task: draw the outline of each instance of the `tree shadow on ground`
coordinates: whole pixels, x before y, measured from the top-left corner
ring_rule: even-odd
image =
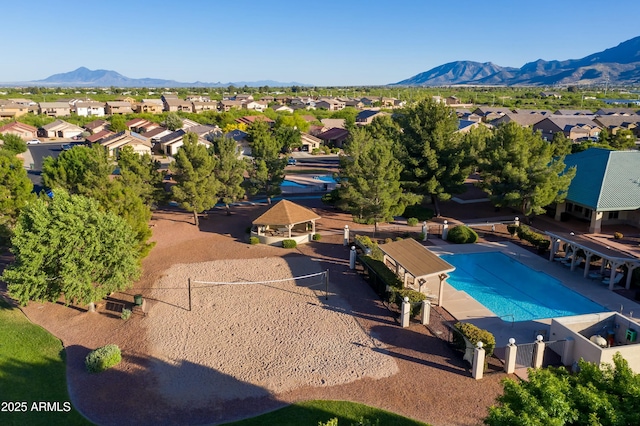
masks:
[[[103,372],[92,374],[85,371],[84,359],[91,350],[82,346],[69,346],[68,350],[68,369],[72,371],[69,389],[75,406],[91,420],[97,424],[134,424],[141,425],[178,424],[182,425],[226,422],[258,415],[285,406],[266,389],[237,379],[209,367],[182,360],[169,360],[129,353],[122,353],[122,364]]]

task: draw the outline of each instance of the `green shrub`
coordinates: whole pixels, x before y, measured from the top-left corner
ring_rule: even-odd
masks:
[[[366,251],[366,248],[370,249],[370,253],[367,255],[377,260],[382,260],[383,256],[382,252],[379,248],[377,243],[371,240],[368,236],[364,235],[356,235],[355,238],[357,244]]]
[[[493,353],[496,344],[494,335],[488,331],[480,328],[470,323],[457,322],[454,326],[463,335],[475,346],[478,341],[482,341],[486,357],[490,357]]]
[[[476,232],[472,229],[464,225],[459,225],[452,228],[448,231],[447,237],[447,241],[458,244],[474,243],[478,241],[478,236]]]
[[[328,205],[335,205],[336,203],[339,199],[339,193],[337,189],[335,189],[323,195],[321,198],[322,203]]]
[[[616,232],[612,235],[614,235],[614,239],[621,239],[623,238],[623,234],[619,232]]]
[[[124,320],[128,320],[131,316],[132,312],[130,309],[124,308],[121,313],[121,318]]]
[[[393,240],[397,241],[401,241],[405,238],[398,236]]]
[[[393,241],[392,238],[385,238],[384,242],[385,244],[390,243]]]
[[[354,223],[370,225],[374,225],[375,223],[375,219],[371,218],[367,219],[363,218],[360,218],[356,216],[353,216],[352,219]]]
[[[320,149],[318,148],[313,148],[311,152],[312,155],[318,155],[320,153]]]
[[[251,245],[255,245],[260,243],[260,241],[258,237],[252,236],[251,238],[250,236],[249,242]]]
[[[517,228],[516,234],[517,233],[519,239],[527,241],[531,244],[536,247],[540,250],[545,251],[550,247],[550,241],[544,235],[531,231],[529,227],[525,225],[522,225]]]
[[[297,244],[297,243],[295,240],[291,239],[286,239],[282,241],[282,247],[285,248],[291,249],[292,248],[296,248]]]
[[[91,373],[101,372],[118,364],[121,360],[121,352],[118,346],[114,344],[110,344],[96,349],[88,354],[85,359],[85,365],[87,370]]]
[[[412,227],[417,225],[419,221],[418,219],[414,217],[411,217],[407,219],[407,225]]]
[[[418,315],[420,313],[422,305],[422,301],[426,299],[426,295],[420,292],[411,289],[392,287],[389,301],[395,303],[399,306],[401,306],[404,299],[404,297],[408,297],[411,305],[411,315],[414,316]]]
[[[392,271],[380,260],[375,259],[367,256],[361,256],[361,261],[367,265],[373,270],[374,270],[384,283],[390,287],[395,288],[401,288],[403,284],[402,283],[397,275]]]
[[[320,241],[322,237],[322,235],[318,233],[316,233],[312,235],[312,240],[315,241]]]

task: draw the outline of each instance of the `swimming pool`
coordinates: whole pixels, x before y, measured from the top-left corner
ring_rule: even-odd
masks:
[[[282,187],[293,187],[304,188],[309,186],[285,179],[285,180],[282,181],[281,186]]]
[[[318,176],[314,176],[314,179],[329,183],[337,183],[337,182],[333,176],[327,175],[320,175]]]
[[[446,281],[456,289],[464,291],[495,314],[507,321],[524,321],[608,311],[605,308],[566,287],[558,280],[546,274],[532,269],[512,258],[500,252],[489,252],[485,253],[443,255],[441,258],[457,268]]]

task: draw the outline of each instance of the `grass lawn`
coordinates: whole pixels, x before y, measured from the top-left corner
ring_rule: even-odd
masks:
[[[386,411],[360,404],[344,401],[313,400],[296,404],[256,417],[228,424],[226,426],[260,426],[267,425],[290,426],[317,426],[319,422],[325,423],[334,418],[338,419],[337,426],[367,425],[376,426],[423,426],[427,424]]]
[[[65,364],[63,347],[60,341],[41,327],[31,323],[19,309],[13,308],[0,297],[0,404],[0,425],[90,425],[92,424],[71,407],[66,385]],[[33,402],[58,403],[60,411],[51,411],[58,409],[54,404],[49,404],[48,411],[34,409]],[[63,411],[66,407],[71,409],[67,412]],[[16,412],[16,403],[20,411]]]

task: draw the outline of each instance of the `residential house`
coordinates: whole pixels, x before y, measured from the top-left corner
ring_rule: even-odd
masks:
[[[161,96],[161,100],[163,103],[167,101],[168,100],[177,100],[179,99],[177,95],[172,93],[163,93]]]
[[[586,116],[566,116],[552,115],[536,123],[532,127],[533,131],[539,131],[544,140],[552,141],[554,134],[561,132],[568,138],[576,142],[588,139],[594,139],[598,138],[601,128],[590,118]]]
[[[239,101],[231,100],[222,100],[218,102],[218,110],[222,112],[227,112],[231,110],[232,109],[242,109],[243,102]]]
[[[157,153],[161,153],[159,145],[161,138],[167,135],[172,133],[172,131],[167,129],[163,127],[158,127],[151,130],[146,131],[144,134],[145,137],[149,139],[152,143],[153,148],[158,147]]]
[[[276,104],[278,105],[274,105],[270,108],[276,112],[284,112],[293,113],[294,111],[295,110],[291,107],[286,105],[282,105]]]
[[[141,155],[147,154],[151,155],[151,149],[152,145],[149,139],[137,133],[126,130],[104,138],[99,143],[106,148],[109,155],[117,158],[121,150],[126,146],[132,147],[134,152]]]
[[[324,127],[323,126],[323,131],[330,130],[328,129],[335,128],[343,128],[343,130],[346,126],[346,120],[341,118],[324,118],[326,119],[321,119],[320,121]]]
[[[266,102],[260,101],[249,101],[243,104],[243,108],[249,110],[253,110],[257,111],[262,112],[268,108],[268,104]]]
[[[502,116],[492,121],[491,120],[491,124],[496,127],[510,122],[514,122],[518,124],[523,127],[531,127],[535,124],[544,119],[545,115],[533,113],[531,114],[524,113],[524,114],[509,112]]]
[[[307,133],[302,132],[301,135],[301,141],[302,145],[301,147],[301,151],[306,152],[311,152],[315,149],[319,149],[323,141],[320,139]]]
[[[0,127],[0,134],[4,135],[9,134],[13,134],[18,136],[24,140],[29,140],[33,139],[37,137],[37,128],[26,124],[14,121],[4,125]]]
[[[164,111],[164,102],[160,99],[144,99],[140,102],[136,102],[133,107],[136,113],[144,113],[159,114]]]
[[[182,123],[182,129],[187,130],[185,129],[190,129],[194,127],[201,126],[201,124],[197,122],[186,118],[183,118],[181,119]],[[210,126],[205,126],[208,127],[212,127]]]
[[[362,111],[357,114],[356,119],[356,124],[361,126],[371,124],[373,120],[377,117],[387,116],[390,114],[374,109],[368,109]]]
[[[346,106],[344,102],[335,99],[329,98],[323,98],[314,104],[316,108],[325,109],[331,111],[336,111],[344,109]]]
[[[238,129],[232,131],[225,134],[224,137],[234,139],[238,147],[238,154],[241,156],[252,156],[251,146],[249,140],[249,134],[245,132]]]
[[[483,126],[488,128],[492,128],[495,127],[491,124],[488,124],[480,121],[462,120],[462,119],[458,121],[458,129],[455,133],[466,133],[480,126]]]
[[[592,111],[583,109],[560,109],[555,111],[553,114],[556,115],[564,115],[571,116],[575,115],[584,116],[593,116],[594,114]]]
[[[544,91],[540,93],[540,95],[542,98],[546,98],[551,97],[557,99],[561,99],[561,94],[557,92]]]
[[[209,96],[197,95],[188,95],[190,96],[186,96],[185,100],[191,102],[195,102],[210,103],[212,102],[210,97]]]
[[[607,130],[610,134],[615,135],[620,130],[631,130],[637,137],[640,136],[640,115],[634,115],[607,115],[597,116],[592,120],[602,128]]]
[[[115,133],[105,129],[103,129],[85,138],[85,141],[91,143],[91,144],[96,143],[98,143],[107,138],[115,134]]]
[[[244,102],[243,103],[249,102],[254,100],[254,97],[250,94],[236,94],[232,100]]]
[[[136,99],[128,96],[123,96],[125,97],[120,97],[116,99],[116,101],[125,102],[127,102],[132,106],[136,104]]]
[[[53,122],[43,126],[38,129],[38,136],[48,138],[63,138],[67,139],[76,137],[82,135],[84,129],[72,124],[59,119]]]
[[[364,97],[360,99],[360,100],[364,107],[368,107],[379,106],[380,104],[380,98],[378,97]]]
[[[53,117],[68,116],[71,114],[71,107],[69,103],[65,102],[42,102],[38,104],[38,115],[45,115]]]
[[[472,111],[473,113],[479,115],[482,119],[483,122],[490,122],[503,116],[512,111],[508,108],[502,107],[495,107],[481,106]]]
[[[244,125],[250,126],[256,122],[257,121],[263,121],[269,124],[270,128],[271,127],[275,124],[275,121],[265,116],[261,115],[254,115],[252,116],[246,116],[235,119],[236,122],[246,124]]]
[[[121,115],[133,113],[132,105],[130,102],[122,101],[107,101],[106,104],[106,109],[105,111],[107,115]]]
[[[14,119],[21,116],[26,115],[29,111],[29,105],[25,105],[20,103],[16,103],[8,100],[0,100],[0,120],[10,119]]]
[[[160,151],[167,155],[171,156],[175,155],[180,147],[184,145],[184,136],[188,133],[194,133],[198,135],[198,143],[206,146],[210,146],[211,142],[214,138],[222,136],[220,129],[216,126],[201,125],[191,126],[193,127],[179,129],[160,138],[159,143]]]
[[[567,168],[576,166],[576,174],[570,185],[565,202],[556,206],[555,215],[556,220],[560,220],[564,213],[577,218],[589,220],[589,233],[600,233],[602,225],[624,224],[640,227],[640,151],[613,151],[597,148],[590,148],[584,151],[566,156],[565,161]]]
[[[218,103],[216,102],[206,101],[207,102],[201,101],[191,101],[192,105],[192,111],[196,113],[202,113],[206,111],[217,111],[218,109]]]
[[[633,108],[606,108],[604,109],[600,109],[595,112],[595,115],[600,116],[631,116],[639,114],[640,110]]]
[[[279,95],[275,97],[275,102],[276,102],[283,105],[289,104],[291,99],[289,96],[283,95]]]
[[[28,107],[33,106],[37,106],[37,102],[34,101],[29,99],[21,98],[10,98],[7,100],[13,103]]]
[[[78,101],[80,102],[75,102],[71,110],[79,116],[83,116],[88,117],[94,116],[101,117],[105,115],[105,104],[100,102],[94,101]]]
[[[135,118],[126,122],[127,128],[132,132],[139,133],[137,134],[142,134],[149,130],[151,130],[161,126],[157,123],[153,122],[140,118]]]
[[[272,96],[264,96],[260,98],[260,101],[265,102],[268,104],[274,102],[275,102],[275,98]]]
[[[364,104],[361,100],[357,99],[348,99],[344,101],[345,103],[345,107],[352,107],[358,109],[363,109],[365,105]]]
[[[98,119],[84,125],[84,129],[86,129],[89,133],[94,134],[95,134],[103,130],[108,127],[109,123],[108,121],[102,119]]]
[[[348,130],[341,128],[332,128],[315,136],[324,141],[325,144],[329,146],[334,147],[342,148],[344,143],[349,136]]]
[[[169,99],[164,102],[164,111],[171,112],[193,112],[193,106],[192,102],[178,99]]]

